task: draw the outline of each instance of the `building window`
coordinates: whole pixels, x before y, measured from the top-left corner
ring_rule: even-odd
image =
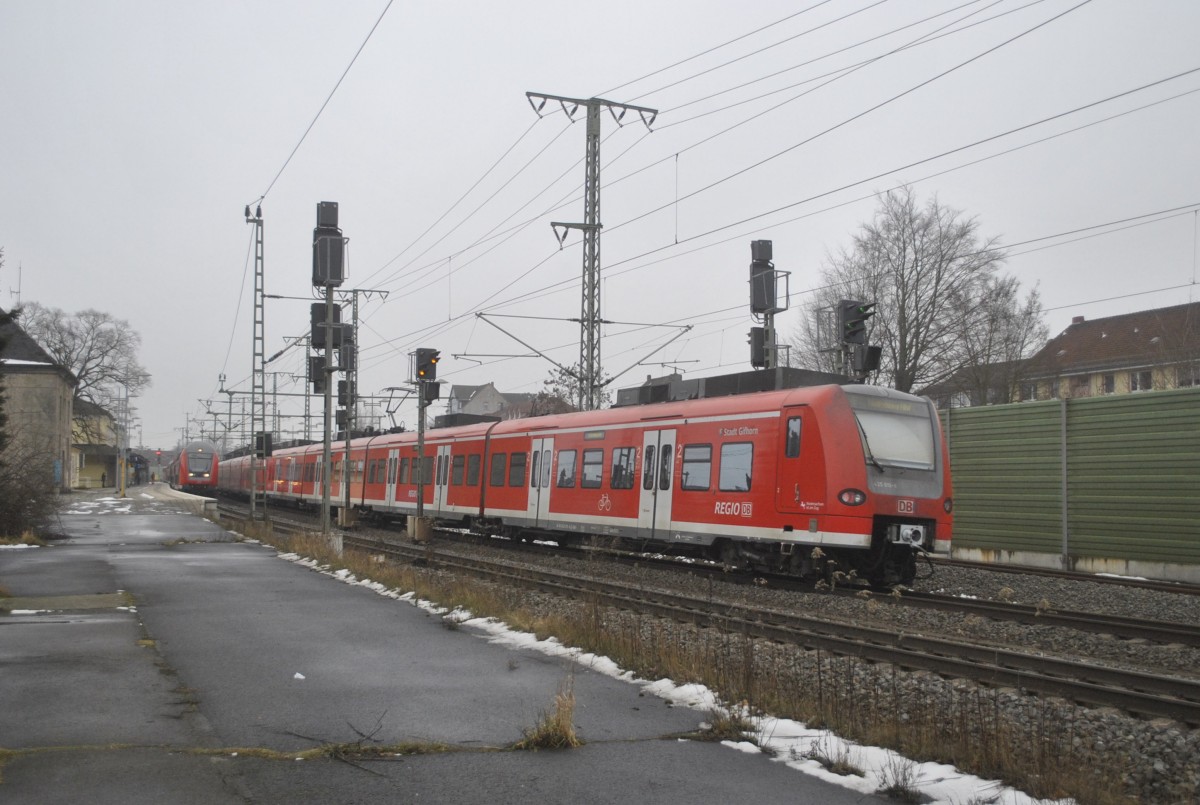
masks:
[[[1083,376],[1075,376],[1070,378],[1070,398],[1076,398],[1086,397],[1090,396],[1090,389],[1089,376],[1085,375]]]
[[[1115,393],[1115,375],[1111,373],[1102,375],[1102,387],[1103,393],[1107,395]]]
[[[1152,390],[1152,374],[1150,370],[1141,370],[1143,371],[1130,372],[1130,390],[1131,392]]]
[[[1200,364],[1194,364],[1177,368],[1177,386],[1181,388],[1186,387],[1195,387],[1200,386]]]
[[[1020,399],[1022,402],[1029,401],[1033,401],[1037,400],[1037,382],[1027,382],[1020,385]]]

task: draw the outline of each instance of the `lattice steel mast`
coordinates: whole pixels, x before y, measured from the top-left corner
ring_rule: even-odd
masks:
[[[251,450],[250,473],[251,479],[250,516],[252,520],[266,517],[265,461],[266,444],[265,353],[264,268],[263,218],[260,204],[252,217],[248,204],[245,209],[246,222],[255,225],[255,273],[251,412]]]
[[[581,107],[586,109],[586,155],[584,197],[584,223],[551,222],[561,247],[569,229],[580,229],[583,234],[583,254],[580,353],[579,367],[580,379],[579,407],[584,410],[599,409],[602,384],[600,327],[604,323],[600,310],[600,162],[600,109],[607,107],[619,126],[627,111],[636,111],[647,128],[651,127],[657,115],[656,109],[613,102],[598,98],[582,99],[527,92],[527,99],[540,118],[547,101],[557,101],[569,119],[573,120]]]

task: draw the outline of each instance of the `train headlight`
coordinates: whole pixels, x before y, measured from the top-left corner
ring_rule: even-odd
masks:
[[[948,514],[953,511],[953,503],[952,498],[947,497],[944,501],[943,505],[944,511]]]
[[[864,504],[867,498],[866,493],[860,490],[859,489],[845,489],[838,493],[838,500],[845,505],[850,506],[856,506]]]

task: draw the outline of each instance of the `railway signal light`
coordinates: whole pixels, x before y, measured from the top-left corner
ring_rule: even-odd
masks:
[[[752,327],[749,333],[750,355],[751,353],[750,362],[753,368],[763,368],[767,366],[767,352],[766,331],[764,327]]]
[[[337,386],[337,405],[341,407],[347,407],[349,398],[349,384],[347,380],[339,380]]]
[[[773,242],[769,240],[756,240],[751,242],[752,260],[750,267],[751,313],[758,315],[778,312],[782,309],[777,306],[776,273],[772,261],[773,249]]]
[[[877,303],[868,303],[856,300],[840,300],[838,304],[838,329],[841,342],[847,344],[866,344],[867,321],[875,314],[873,310]]]
[[[428,381],[432,381],[436,379],[437,369],[437,365],[440,359],[440,351],[429,348],[418,348],[416,351],[416,375],[418,380]]]

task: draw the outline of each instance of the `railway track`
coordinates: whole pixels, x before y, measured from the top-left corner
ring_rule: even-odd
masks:
[[[1172,718],[1191,725],[1200,725],[1200,682],[1099,666],[1089,663],[1031,654],[916,634],[897,634],[894,628],[878,628],[812,618],[790,612],[757,609],[683,594],[655,591],[558,571],[548,571],[492,560],[435,553],[436,566],[507,584],[575,598],[705,627],[716,627],[748,636],[941,675],[970,679],[989,686],[1010,687],[1043,695],[1053,695],[1088,706],[1116,708],[1145,717]],[[380,554],[402,561],[432,561],[428,547],[398,545],[358,536],[344,536],[345,548]]]
[[[981,569],[992,572],[1060,578],[1076,581],[1087,581],[1102,584],[1111,584],[1185,595],[1200,596],[1200,585],[1183,582],[1176,582],[1119,576],[1106,576],[1083,572],[1031,566],[1009,565],[935,557],[930,560],[936,565]]]
[[[1050,606],[1032,606],[999,601],[975,599],[905,589],[900,595],[876,595],[874,599],[893,606],[905,606],[949,612],[1025,624],[1062,627],[1097,634],[1108,634],[1118,638],[1200,647],[1200,626],[1067,610]],[[682,563],[676,558],[650,556],[636,553],[590,548],[553,548],[535,543],[516,543],[511,547],[524,552],[545,555],[577,555],[602,554],[606,560],[625,564],[655,567],[707,576],[732,584],[767,583],[777,588],[811,591],[811,584],[786,577],[770,576],[766,577],[745,573],[730,573],[711,563]],[[486,545],[492,538],[455,531],[446,531],[457,539],[469,538]],[[278,525],[302,530],[309,526],[304,523],[275,517],[273,521]],[[861,595],[861,588],[840,587],[832,590],[834,594]],[[228,508],[230,515],[245,516],[240,509]],[[1075,573],[1065,577],[1091,579],[1087,575]],[[1158,590],[1159,585],[1133,585]],[[1121,579],[1105,579],[1110,583],[1119,583]],[[1063,576],[1053,572],[1042,575]],[[1175,592],[1175,585],[1167,588]]]

